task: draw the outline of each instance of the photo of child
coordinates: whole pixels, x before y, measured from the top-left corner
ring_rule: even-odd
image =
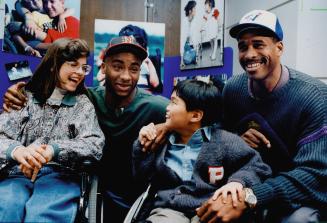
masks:
[[[23,60],[25,61],[21,61],[10,63],[5,64],[5,66],[8,76],[10,80],[11,81],[27,77],[32,76],[32,72],[29,66],[29,64],[27,60]]]

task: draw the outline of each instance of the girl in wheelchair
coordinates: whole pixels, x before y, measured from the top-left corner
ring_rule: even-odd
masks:
[[[259,154],[251,148],[238,136],[221,129],[218,123],[221,119],[222,108],[220,92],[214,85],[197,80],[186,80],[178,83],[173,91],[170,102],[166,110],[166,126],[171,132],[167,143],[154,151],[146,151],[143,147],[144,143],[155,139],[157,133],[153,123],[143,127],[140,131],[138,140],[134,142],[133,155],[133,172],[136,179],[144,183],[151,181],[151,185],[157,193],[152,202],[153,202],[149,216],[146,218],[146,222],[159,223],[196,223],[201,222],[196,214],[196,209],[213,196],[230,193],[235,197],[245,188],[250,187],[271,174],[269,166],[263,163]]]
[[[84,78],[92,68],[86,64],[89,49],[85,41],[78,39],[69,39],[65,38],[55,41],[50,47],[34,74],[31,80],[26,86],[27,105],[19,111],[14,111],[0,114],[0,166],[1,170],[0,189],[0,222],[74,222],[77,210],[77,204],[80,194],[80,180],[79,171],[84,160],[97,161],[101,158],[104,141],[104,136],[99,127],[94,108],[92,104],[84,93]]]

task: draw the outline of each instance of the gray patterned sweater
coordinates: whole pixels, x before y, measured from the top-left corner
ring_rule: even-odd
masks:
[[[78,170],[82,162],[86,159],[95,162],[101,159],[102,153],[102,149],[104,145],[104,135],[100,129],[93,105],[89,100],[86,95],[82,95],[74,96],[66,94],[60,104],[54,104],[48,100],[43,106],[34,98],[30,92],[27,92],[28,100],[27,106],[18,111],[13,111],[9,113],[2,113],[0,116],[0,168],[3,173],[7,171],[13,166],[18,163],[12,159],[11,154],[14,148],[20,145],[25,146],[32,144],[39,145],[45,143],[53,146],[54,152],[54,156],[52,160],[49,164],[56,164],[62,167],[67,167]]]

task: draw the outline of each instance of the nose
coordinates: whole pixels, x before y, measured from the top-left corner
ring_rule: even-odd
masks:
[[[257,56],[257,53],[255,49],[251,46],[249,46],[245,53],[245,58],[249,59],[254,58]]]
[[[129,70],[128,69],[124,69],[122,73],[120,74],[120,78],[126,81],[126,80],[130,80],[131,78],[129,72]]]

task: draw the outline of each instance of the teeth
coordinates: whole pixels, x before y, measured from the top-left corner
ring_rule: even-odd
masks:
[[[247,68],[255,68],[260,66],[260,63],[250,63],[252,64],[247,64]]]

